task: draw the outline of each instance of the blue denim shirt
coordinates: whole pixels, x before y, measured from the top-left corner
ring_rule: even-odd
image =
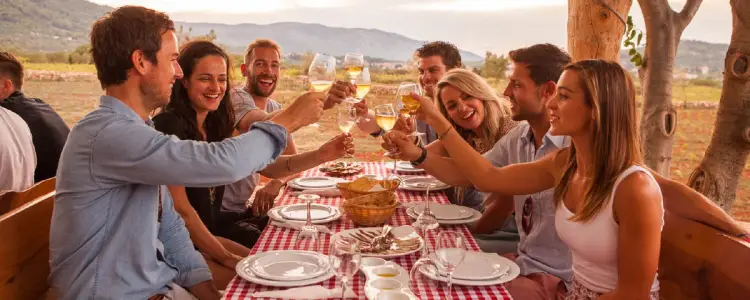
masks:
[[[218,143],[210,143],[182,140],[156,131],[130,108],[116,98],[102,96],[99,108],[88,114],[74,126],[63,149],[57,174],[56,193],[50,233],[50,283],[56,290],[58,299],[145,299],[153,295],[166,292],[170,281],[186,287],[211,279],[211,274],[202,256],[195,249],[182,219],[175,211],[169,191],[161,185],[178,185],[200,187],[226,184],[240,180],[272,163],[286,147],[286,131],[283,127],[267,122],[256,123],[248,133]],[[161,223],[157,221],[159,191],[163,202]]]

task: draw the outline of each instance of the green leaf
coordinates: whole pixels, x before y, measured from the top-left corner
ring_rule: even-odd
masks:
[[[630,49],[629,54],[631,56],[635,55],[636,53],[637,55],[637,51],[634,49]]]
[[[633,45],[632,44],[629,40],[626,40],[624,44],[624,45],[626,48],[631,46],[629,45]]]
[[[643,37],[643,33],[641,31],[638,35],[637,40],[637,45],[641,45],[642,37]]]
[[[633,39],[634,38],[636,33],[635,31],[631,31],[629,35],[629,39]]]
[[[628,26],[632,27],[633,25],[633,20],[632,16],[628,16],[627,23]]]
[[[632,56],[634,57],[631,57],[630,61],[636,64],[637,66],[636,59],[637,61],[637,56]]]

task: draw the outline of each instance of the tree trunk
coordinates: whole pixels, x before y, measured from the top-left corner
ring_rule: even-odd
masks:
[[[673,136],[676,125],[676,112],[672,104],[672,87],[674,63],[677,49],[682,32],[692,19],[703,0],[688,0],[680,14],[673,11],[666,0],[639,0],[639,4],[643,13],[646,29],[646,47],[643,83],[643,116],[641,122],[641,142],[643,146],[644,163],[651,168],[664,176],[668,178],[672,152]]]
[[[750,1],[744,0],[732,0],[733,28],[731,40],[725,61],[725,68],[722,93],[711,142],[701,163],[692,173],[688,182],[689,186],[713,200],[728,213],[736,197],[737,188],[750,151]]]
[[[632,0],[568,0],[568,31],[567,48],[574,61],[589,59],[602,59],[619,62],[620,51],[628,13],[632,4]]]

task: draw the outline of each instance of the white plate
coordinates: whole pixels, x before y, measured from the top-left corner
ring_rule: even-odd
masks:
[[[416,249],[396,254],[384,254],[362,253],[362,257],[368,257],[391,258],[399,257],[415,253],[421,250],[424,245],[424,241],[414,229],[414,228],[408,225],[402,225],[404,226],[392,227],[391,232],[396,239],[410,239],[415,238],[419,240],[420,246]],[[381,230],[383,227],[369,227],[365,228],[358,228],[346,230],[336,233],[332,239],[336,236],[340,236],[342,235],[347,236],[360,230],[366,230],[370,231]]]
[[[429,183],[436,184],[436,186],[431,187],[429,191],[435,191],[442,190],[450,188],[450,186],[432,177],[402,177],[403,181],[399,187],[399,189],[410,191],[427,191],[425,184]]]
[[[339,209],[336,207],[330,206],[335,212],[331,217],[324,219],[317,219],[319,220],[313,219],[311,220],[313,224],[324,224],[332,222],[338,220],[342,215]],[[287,206],[278,206],[280,207],[275,207],[268,211],[267,215],[273,220],[283,222],[287,222],[289,221],[279,214],[280,210]]]
[[[513,280],[520,275],[520,267],[514,262],[501,256],[495,254],[493,261],[504,261],[499,264],[507,264],[508,268],[508,273],[493,279],[485,280],[470,280],[453,278],[452,283],[456,285],[473,286],[488,286],[500,284]],[[443,282],[447,282],[447,277],[438,275],[434,266],[429,265],[425,265],[419,268],[419,272],[431,279]]]
[[[278,214],[285,219],[290,220],[298,220],[305,221],[307,218],[307,209],[306,204],[294,204],[283,207],[279,210]],[[317,204],[311,204],[310,213],[312,220],[320,220],[329,218],[336,214],[336,210],[332,206]]]
[[[396,163],[396,171],[400,173],[421,173],[426,171],[423,169],[417,168],[411,165],[411,163],[406,161],[400,161]],[[390,162],[386,164],[388,171],[392,171],[394,166],[394,162]]]
[[[337,180],[330,177],[321,176],[317,177],[305,177],[297,178],[291,181],[293,185],[306,189],[310,188],[314,189],[329,188],[336,186]]]
[[[271,280],[280,281],[297,281],[308,280],[322,275],[328,271],[328,258],[322,254],[316,252],[306,251],[297,251],[285,250],[283,251],[275,251],[265,252],[254,256],[248,263],[249,267],[253,274],[259,277]]]
[[[446,220],[438,219],[438,223],[442,225],[454,225],[469,224],[478,221],[481,217],[483,213],[470,208],[466,208],[473,212],[473,216],[469,218],[465,219],[453,220]],[[415,219],[420,215],[414,212],[414,207],[409,207],[406,211],[407,215],[412,218]]]
[[[466,219],[471,217],[475,214],[468,207],[451,204],[445,204],[431,203],[430,209],[437,219],[442,220],[453,220]],[[418,215],[424,210],[425,204],[420,204],[413,206],[414,213]]]
[[[294,281],[278,281],[265,279],[257,276],[251,271],[249,262],[254,256],[250,256],[243,259],[236,265],[235,270],[238,276],[249,282],[272,287],[297,287],[315,284],[330,279],[336,274],[329,268],[328,272],[320,276],[306,280]],[[255,254],[258,255],[265,253]]]
[[[493,253],[488,253],[471,251],[467,251],[464,259],[454,272],[453,277],[455,279],[471,280],[476,281],[489,280],[497,278],[509,271],[511,261]],[[436,253],[430,254],[430,259],[436,262]]]

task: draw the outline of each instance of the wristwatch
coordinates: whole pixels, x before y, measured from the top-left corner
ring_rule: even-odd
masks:
[[[426,149],[422,146],[420,145],[419,147],[422,151],[421,155],[415,160],[410,162],[413,165],[411,166],[416,166],[423,163],[425,161],[427,154],[427,153]]]

